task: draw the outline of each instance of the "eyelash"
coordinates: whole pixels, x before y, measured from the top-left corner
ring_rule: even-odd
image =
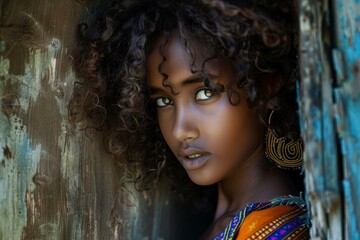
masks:
[[[199,89],[195,94],[194,99],[197,101],[206,101],[210,99],[216,95],[216,91],[210,88],[201,88],[203,89]],[[173,105],[173,101],[169,98],[165,97],[161,97],[154,100],[158,108],[162,108],[171,105]],[[204,92],[203,95],[204,96],[199,97],[200,92],[201,93]],[[205,99],[204,97],[205,95]]]

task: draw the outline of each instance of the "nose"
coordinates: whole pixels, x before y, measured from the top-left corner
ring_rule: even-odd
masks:
[[[193,113],[189,109],[185,108],[178,108],[175,114],[175,119],[172,131],[172,135],[180,142],[187,143],[198,138],[199,134],[199,130],[196,123],[196,118],[195,118]]]

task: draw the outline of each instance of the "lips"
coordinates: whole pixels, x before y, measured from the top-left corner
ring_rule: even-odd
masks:
[[[209,153],[195,148],[184,148],[186,149],[181,149],[179,153],[180,156],[178,158],[181,163],[186,170],[193,170],[197,169],[201,167],[211,158],[212,154]]]

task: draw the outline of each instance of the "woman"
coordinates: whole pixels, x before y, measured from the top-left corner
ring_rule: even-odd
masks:
[[[215,214],[212,222],[202,239],[308,239],[307,210],[304,202],[299,196],[301,189],[295,176],[302,163],[302,143],[299,133],[295,85],[297,77],[296,45],[293,7],[291,1],[258,1],[254,0],[238,1],[145,1],[116,1],[109,7],[92,27],[80,25],[75,66],[80,83],[76,85],[69,107],[71,121],[84,122],[87,128],[105,128],[110,134],[109,149],[119,160],[124,159],[128,170],[137,174],[136,183],[140,188],[156,180],[162,170],[168,170],[176,180],[185,172],[193,184],[204,186],[217,185],[217,201]]]

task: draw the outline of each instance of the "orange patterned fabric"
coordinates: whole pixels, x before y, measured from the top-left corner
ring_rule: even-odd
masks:
[[[310,239],[308,234],[309,230],[307,226],[303,224],[299,224],[300,220],[299,217],[303,215],[306,209],[300,207],[295,205],[290,206],[275,206],[267,209],[255,211],[251,212],[245,219],[240,228],[236,240],[244,240],[263,239],[276,240],[280,239],[297,240]]]
[[[224,230],[217,235],[213,240],[233,240],[237,239],[244,240],[262,239],[273,240],[281,240],[285,239],[289,240],[293,239],[304,240],[309,239],[309,221],[306,203],[302,198],[300,193],[299,197],[290,195],[286,196],[279,196],[265,202],[258,202],[248,205],[239,212],[231,221]]]

